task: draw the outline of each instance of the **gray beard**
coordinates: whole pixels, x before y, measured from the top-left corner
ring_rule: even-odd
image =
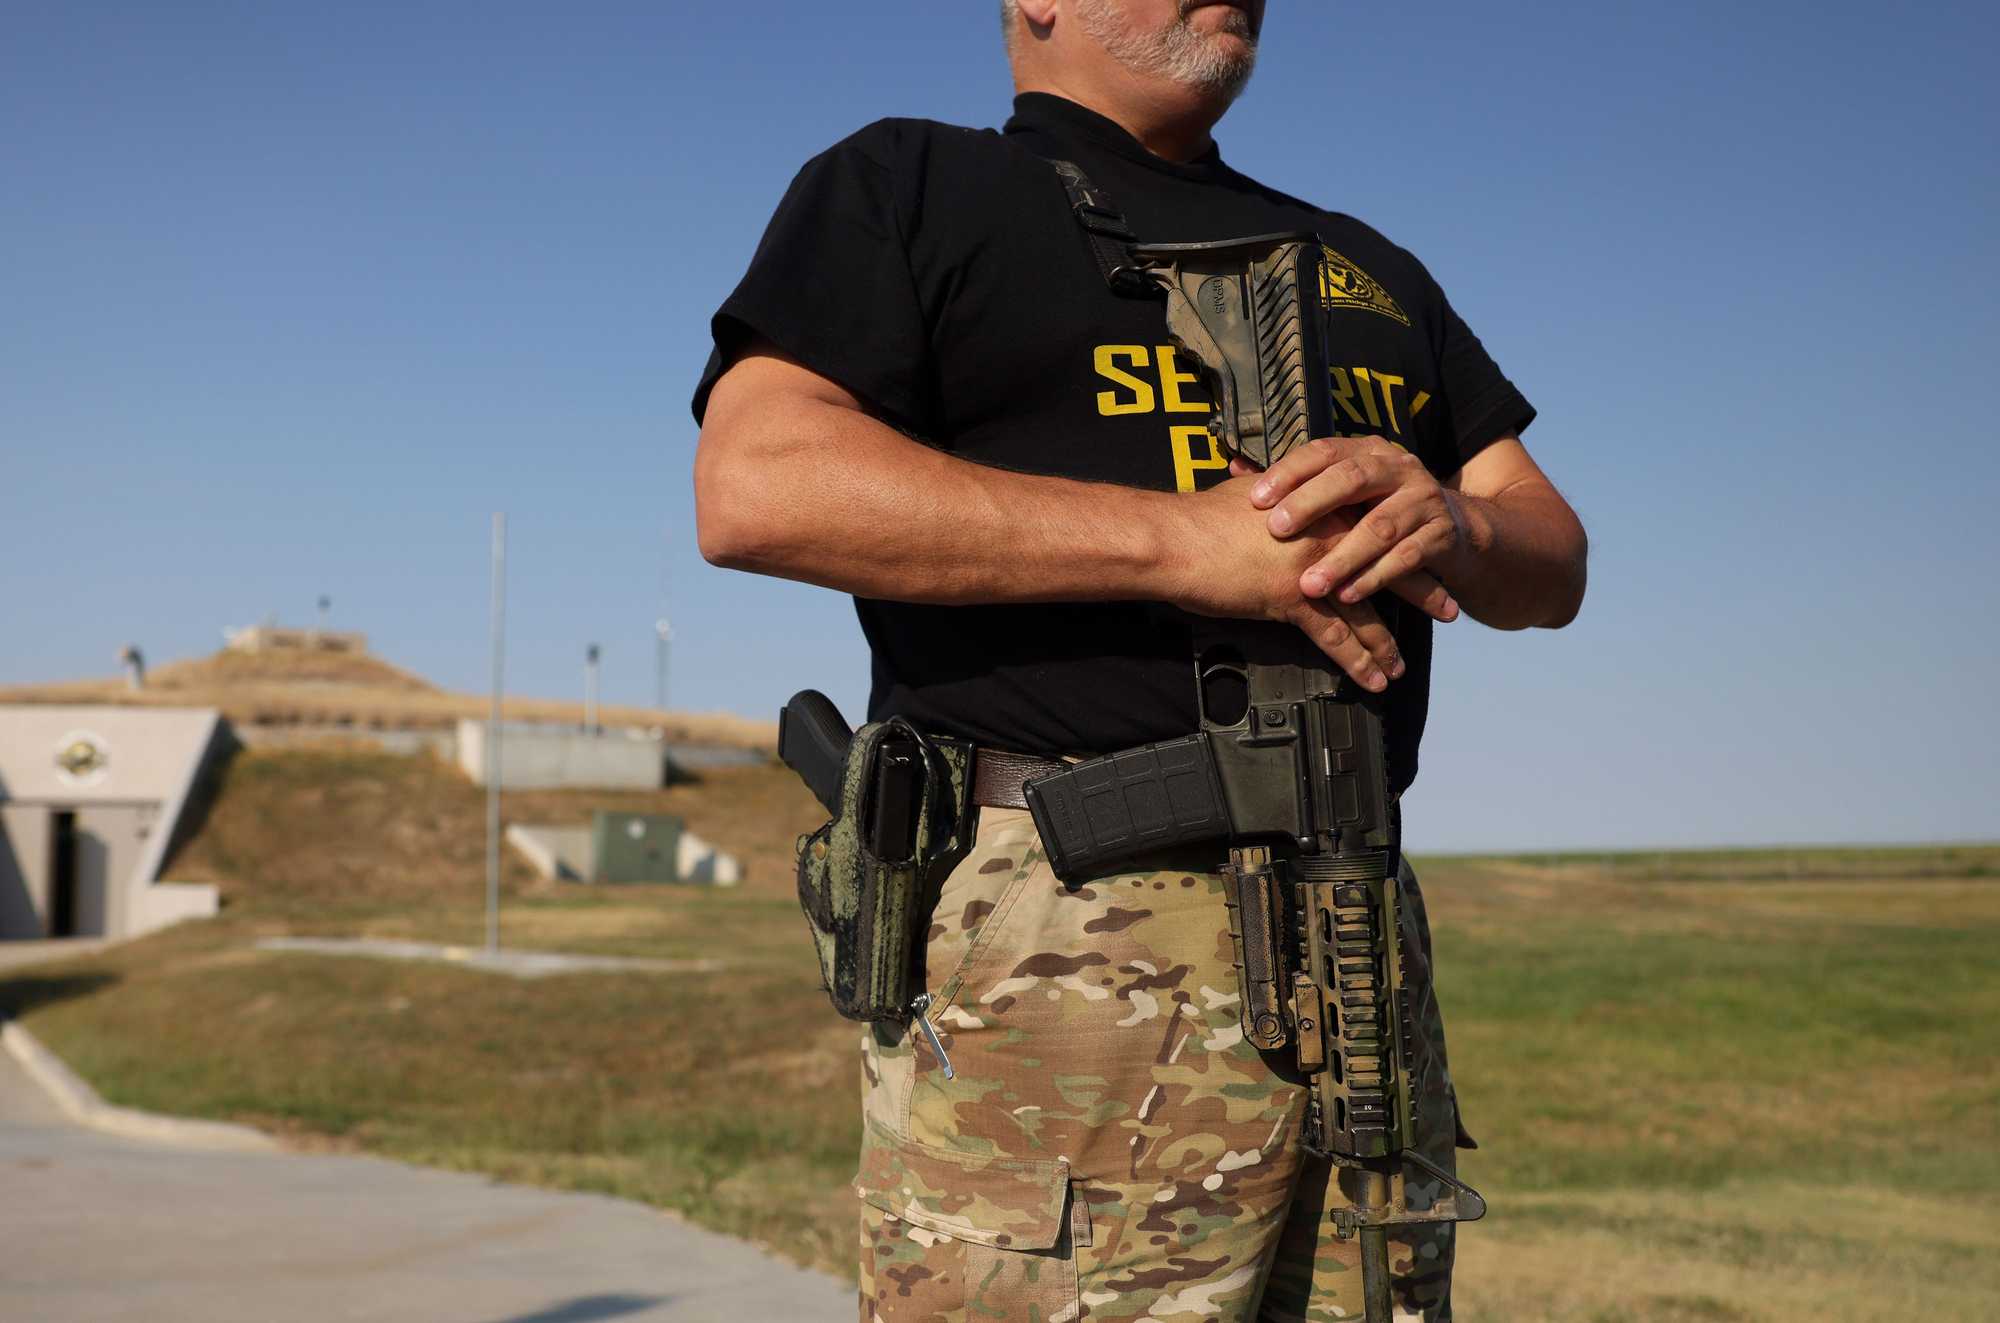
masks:
[[[1164,77],[1176,83],[1234,98],[1247,82],[1255,64],[1256,41],[1243,14],[1233,11],[1225,30],[1249,42],[1249,50],[1242,54],[1223,50],[1188,23],[1191,0],[1180,0],[1178,17],[1165,27],[1145,34],[1126,31],[1114,0],[1075,0],[1075,13],[1084,30],[1118,62],[1135,73]]]

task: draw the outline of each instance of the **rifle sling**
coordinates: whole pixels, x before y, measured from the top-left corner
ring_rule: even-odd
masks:
[[[1111,291],[1122,296],[1156,295],[1159,286],[1145,274],[1143,265],[1133,252],[1138,240],[1114,202],[1073,162],[1055,159],[1049,160],[1065,189],[1074,216],[1083,230],[1095,263]]]

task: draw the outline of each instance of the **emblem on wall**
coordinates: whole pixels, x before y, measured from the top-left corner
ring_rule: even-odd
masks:
[[[81,786],[96,784],[108,774],[109,753],[104,740],[94,732],[78,730],[64,735],[57,743],[54,759],[59,776],[66,784]]]

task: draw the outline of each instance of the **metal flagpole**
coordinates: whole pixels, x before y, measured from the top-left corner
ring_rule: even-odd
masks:
[[[487,789],[486,947],[491,952],[499,949],[500,799],[501,767],[501,717],[504,650],[505,514],[495,512],[492,524],[491,654],[491,692],[486,744],[485,773]]]

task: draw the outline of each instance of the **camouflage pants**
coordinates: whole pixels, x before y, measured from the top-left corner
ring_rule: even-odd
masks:
[[[933,1021],[956,1073],[949,1081],[919,1030],[886,1023],[863,1032],[864,1143],[856,1190],[862,1201],[860,1307],[862,1323],[947,1320],[1109,1323],[1353,1319],[1362,1315],[1358,1246],[1330,1235],[1327,1210],[1348,1205],[1336,1171],[1300,1147],[1304,1090],[1287,1063],[1244,1041],[1220,875],[1155,868],[1067,886],[1053,876],[1026,811],[983,809],[975,847],[944,883],[926,946]],[[1419,1127],[1426,1154],[1450,1171],[1457,1120],[1428,973],[1429,940],[1420,896],[1408,874],[1410,952],[1438,1055],[1420,1063]],[[1390,1241],[1399,1318],[1448,1323],[1452,1230],[1444,1226]]]

